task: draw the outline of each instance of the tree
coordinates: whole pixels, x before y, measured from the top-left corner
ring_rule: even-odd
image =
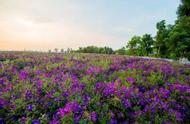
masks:
[[[128,50],[129,51],[127,51],[129,55],[139,55],[139,53],[138,49],[140,45],[141,39],[141,37],[139,36],[133,36],[129,42],[128,40],[128,43],[126,47]]]
[[[115,51],[115,53],[121,55],[125,55],[126,54],[126,50],[125,47],[123,47]]]
[[[56,48],[54,49],[56,53],[58,52],[58,48]]]
[[[178,8],[177,14],[179,18],[185,16],[190,16],[190,0],[181,0],[181,3]]]
[[[112,54],[113,52],[112,48],[106,47],[104,47],[104,51],[105,53],[103,54]]]
[[[83,48],[82,47],[78,47],[80,48],[75,52],[88,53],[94,53],[107,54],[113,54],[113,52],[114,52],[112,48],[108,47],[104,46],[106,47],[100,47],[92,46],[88,46]]]
[[[185,57],[189,59],[190,61],[190,17],[181,17],[180,20],[177,21],[171,33],[170,34],[170,46],[169,48],[172,52],[171,57],[176,59],[181,57]]]
[[[153,52],[153,45],[154,41],[151,35],[149,34],[144,34],[141,39],[140,45],[140,49],[142,52],[142,54],[147,56]]]
[[[64,53],[64,49],[62,47],[61,52],[62,53]]]
[[[172,51],[171,56],[172,58],[176,58],[176,59],[181,57],[185,57],[189,59],[190,61],[190,0],[181,0],[181,4],[179,5],[177,13],[178,15],[178,19],[177,19],[172,31],[171,31],[169,35],[170,37],[170,45],[169,49]]]
[[[168,57],[169,55],[169,44],[170,46],[169,41],[169,34],[172,30],[173,26],[171,25],[166,25],[165,20],[161,20],[163,21],[158,22],[156,26],[157,30],[157,33],[155,37],[154,47],[156,51],[157,57]]]
[[[71,52],[71,49],[69,48],[68,47],[66,52],[69,53]]]

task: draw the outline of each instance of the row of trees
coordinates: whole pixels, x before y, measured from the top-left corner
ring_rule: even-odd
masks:
[[[142,56],[152,56],[166,58],[177,59],[182,58],[184,57],[189,59],[190,61],[190,0],[181,0],[181,3],[178,8],[177,13],[178,16],[176,21],[174,25],[166,24],[166,23],[165,19],[157,23],[156,26],[157,31],[156,36],[152,37],[151,34],[147,34],[147,33],[142,36],[133,36],[126,46],[114,51],[114,50],[108,47],[100,47],[90,46],[82,48],[80,48],[75,52],[92,53],[117,54],[122,54]]]
[[[68,53],[73,52],[72,48],[67,48],[67,50],[64,50],[63,48],[59,50],[58,48],[53,49],[55,50],[50,50],[52,49],[48,50],[48,53],[54,53],[52,52],[57,53]]]
[[[113,54],[114,52],[112,48],[106,47],[99,47],[93,46],[90,46],[86,47],[81,47],[77,50],[76,51],[76,52],[87,53],[93,53],[106,54]]]

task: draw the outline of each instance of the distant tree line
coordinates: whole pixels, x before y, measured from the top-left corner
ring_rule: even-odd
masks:
[[[75,52],[71,49],[73,48],[67,48],[67,50],[64,50],[62,47],[60,50],[57,48],[53,49],[55,50],[50,50],[52,49],[48,50],[48,53],[68,53]]]
[[[114,52],[112,48],[106,47],[100,47],[92,46],[89,46],[85,47],[79,47],[79,49],[74,52],[87,53],[93,53],[106,54],[113,54]]]

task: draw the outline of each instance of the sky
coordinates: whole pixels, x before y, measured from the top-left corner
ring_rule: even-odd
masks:
[[[133,35],[142,35],[149,32],[153,37],[156,33],[156,28],[155,26],[158,21],[165,20],[169,24],[173,24],[176,19],[176,12],[177,8],[180,3],[180,0],[0,0],[0,50],[32,50],[45,51],[56,48],[61,49],[61,48],[65,49],[69,48],[76,49],[79,47],[83,47],[91,45],[100,46],[107,46],[116,49],[126,45]]]

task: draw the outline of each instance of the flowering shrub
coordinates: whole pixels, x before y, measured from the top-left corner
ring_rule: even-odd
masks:
[[[123,124],[134,123],[190,123],[190,65],[183,65],[160,60],[152,60],[139,58],[113,55],[79,54],[57,54],[35,53],[0,53],[0,123],[30,123],[34,124],[47,123],[51,124],[72,123],[100,123],[115,124],[119,123]]]

